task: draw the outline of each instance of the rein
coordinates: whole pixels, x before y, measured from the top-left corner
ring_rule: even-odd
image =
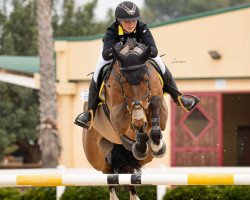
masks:
[[[120,71],[126,72],[127,71],[133,71],[147,66],[145,64],[141,64],[139,65],[134,65],[127,68],[122,68],[121,66]]]
[[[141,107],[146,113],[146,108],[143,107],[142,102],[143,99],[147,98],[148,104],[151,102],[149,102],[150,92],[150,86],[149,81],[148,79],[146,83],[147,85],[147,89],[148,89],[145,95],[144,95],[138,99],[136,99],[132,97],[128,96],[125,94],[124,85],[124,81],[122,80],[122,76],[123,76],[120,72],[119,77],[119,81],[121,86],[122,92],[124,98],[125,106],[130,115],[132,116],[132,111],[133,113],[134,108],[138,108]],[[131,66],[128,68],[120,68],[120,71],[132,71],[137,70],[143,67],[148,67],[144,64],[140,64],[142,65],[137,65]],[[131,110],[129,108],[128,100],[131,100],[133,106]],[[147,73],[149,77],[149,75],[148,70],[147,68]]]

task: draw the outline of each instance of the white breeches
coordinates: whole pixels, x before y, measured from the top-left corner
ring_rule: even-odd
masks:
[[[163,75],[165,73],[166,69],[166,67],[162,59],[158,54],[157,57],[153,58],[150,59],[154,60],[159,67]]]
[[[95,70],[93,77],[94,80],[97,84],[97,79],[101,69],[107,64],[112,62],[114,60],[112,59],[108,61],[105,61],[102,56],[103,46],[103,44],[100,49],[100,53],[97,64]]]
[[[113,60],[114,59],[107,61],[105,61],[102,56],[102,54],[100,54],[96,67],[93,77],[95,82],[97,83],[97,79],[101,69],[103,68],[101,67],[103,67],[107,64],[112,62]]]

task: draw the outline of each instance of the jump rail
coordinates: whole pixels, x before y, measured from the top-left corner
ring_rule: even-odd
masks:
[[[93,173],[93,171],[90,173],[82,173],[82,171],[78,169],[64,170],[43,170],[45,169],[37,170],[0,170],[0,187],[11,187],[34,186],[90,186],[113,185],[250,185],[250,168],[211,168],[206,168],[166,168],[163,170],[159,169],[158,171],[152,170],[147,170],[141,174],[109,174]],[[210,173],[203,173],[208,172]]]
[[[110,174],[65,174],[61,175],[0,175],[0,187],[7,187],[30,186],[89,186],[112,185],[250,185],[250,174],[116,174],[118,175]]]

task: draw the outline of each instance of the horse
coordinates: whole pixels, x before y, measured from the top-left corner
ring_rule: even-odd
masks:
[[[142,166],[152,161],[154,157],[158,158],[164,156],[166,150],[166,146],[162,139],[162,131],[166,129],[167,115],[167,108],[162,89],[163,85],[157,70],[149,60],[150,54],[150,46],[142,51],[134,40],[128,40],[124,48],[120,52],[113,48],[113,53],[115,61],[110,71],[109,76],[103,83],[100,91],[100,96],[104,101],[97,109],[95,116],[92,120],[92,125],[87,129],[83,129],[82,139],[83,147],[87,160],[96,170],[101,171],[106,174],[114,174],[127,173],[131,174],[140,172]],[[136,191],[135,186],[129,186],[130,200],[139,200]],[[109,186],[110,200],[118,200],[114,186]]]

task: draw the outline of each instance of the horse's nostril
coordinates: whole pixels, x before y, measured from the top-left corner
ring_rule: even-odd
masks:
[[[145,130],[145,120],[143,119],[137,120],[133,119],[132,124],[132,128],[133,128],[139,131],[140,132],[144,132]]]
[[[140,100],[136,100],[133,102],[135,106],[140,106],[141,105],[141,101]]]

